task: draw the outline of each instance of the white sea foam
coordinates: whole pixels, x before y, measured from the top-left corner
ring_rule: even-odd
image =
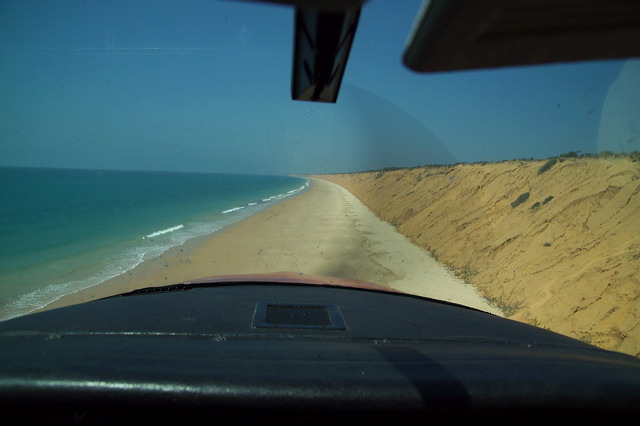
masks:
[[[134,247],[119,256],[109,259],[105,262],[105,266],[90,276],[82,279],[64,282],[52,283],[44,287],[23,295],[5,305],[0,312],[0,320],[5,320],[37,311],[67,295],[72,294],[84,289],[92,287],[132,269],[143,261],[146,254],[143,247]],[[160,254],[165,250],[161,250]]]
[[[172,230],[164,233],[172,232],[170,240],[157,240],[143,239],[147,242],[128,248],[105,259],[102,266],[97,268],[92,274],[84,278],[65,281],[53,282],[46,284],[41,288],[18,297],[0,308],[0,321],[24,315],[43,308],[48,305],[67,295],[98,285],[107,280],[129,271],[147,259],[160,256],[170,248],[182,244],[188,240],[197,236],[213,233],[223,227],[220,223],[197,222],[189,224],[188,228],[183,226],[168,228]],[[172,231],[182,230],[180,233]]]
[[[145,237],[142,238],[151,238],[156,237],[160,235],[166,234],[183,228],[185,226],[182,224],[176,226],[161,230],[145,236]]]
[[[226,210],[222,211],[221,213],[225,214],[244,209],[244,206],[240,207],[236,207]]]
[[[310,185],[310,181],[306,181],[304,185],[296,189],[290,190],[285,193],[277,194],[265,199],[262,199],[262,202],[267,202],[275,200],[279,200],[293,195],[305,189]]]

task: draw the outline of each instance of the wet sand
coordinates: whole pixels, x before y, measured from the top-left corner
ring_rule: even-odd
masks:
[[[201,237],[169,250],[159,257],[145,261],[132,270],[96,286],[64,297],[50,305],[46,309],[83,302],[141,288],[188,281],[204,277],[224,275],[279,272],[291,272],[301,276],[316,275],[337,277],[372,282],[405,292],[461,304],[500,315],[501,311],[490,303],[470,284],[454,276],[448,269],[437,262],[423,249],[413,244],[390,224],[381,220],[348,191],[333,183],[314,179],[310,189],[304,193],[267,209],[211,236]]]

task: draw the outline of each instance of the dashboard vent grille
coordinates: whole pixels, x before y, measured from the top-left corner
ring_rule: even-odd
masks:
[[[332,304],[289,304],[260,302],[256,304],[256,308],[252,325],[258,328],[285,328],[318,329],[346,330],[346,326],[339,310],[337,306]]]

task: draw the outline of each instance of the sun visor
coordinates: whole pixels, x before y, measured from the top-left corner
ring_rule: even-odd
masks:
[[[418,17],[404,54],[403,63],[412,70],[422,72],[435,72],[591,60],[636,57],[640,56],[640,1],[634,0],[431,0]]]

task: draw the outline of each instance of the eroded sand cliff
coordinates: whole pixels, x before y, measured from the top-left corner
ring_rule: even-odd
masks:
[[[631,158],[562,158],[546,161],[513,161],[497,163],[427,167],[389,171],[320,176],[348,189],[382,219],[393,224],[416,244],[426,249],[461,277],[476,285],[487,298],[497,304],[509,317],[578,338],[604,348],[616,350],[638,356],[640,348],[640,164]]]

